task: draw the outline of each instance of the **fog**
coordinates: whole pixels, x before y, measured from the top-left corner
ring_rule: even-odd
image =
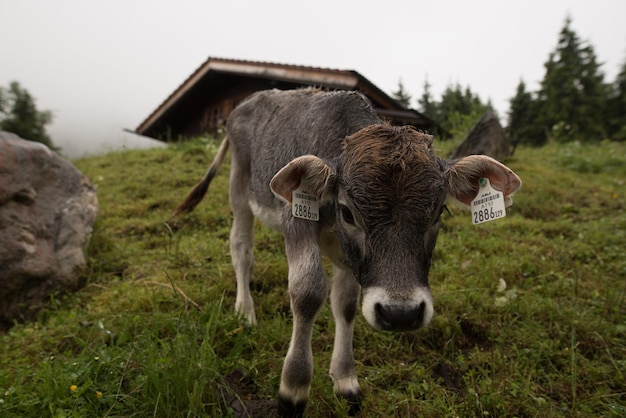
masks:
[[[136,128],[154,110],[209,56],[355,70],[389,94],[396,89],[400,80],[413,98],[411,105],[416,108],[426,78],[436,99],[451,82],[468,86],[485,101],[491,100],[501,117],[505,118],[509,101],[522,77],[530,90],[535,90],[544,73],[544,64],[556,46],[559,33],[568,14],[573,19],[572,27],[581,38],[591,42],[608,81],[613,80],[626,56],[626,2],[619,0],[594,2],[566,0],[513,2],[444,0],[435,2],[393,1],[386,2],[321,0],[314,2],[232,0],[227,2],[146,0],[93,2],[73,0],[23,0],[3,2],[0,6],[0,57],[0,86],[16,80],[36,98],[38,110],[52,110],[55,122],[48,128],[53,140],[69,157],[160,144],[123,131]]]

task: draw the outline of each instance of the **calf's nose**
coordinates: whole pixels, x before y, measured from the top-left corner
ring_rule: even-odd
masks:
[[[406,331],[418,329],[422,326],[424,320],[424,316],[426,308],[426,304],[422,301],[421,303],[412,306],[398,305],[387,305],[379,303],[375,303],[375,308],[376,320],[381,329],[391,331]]]

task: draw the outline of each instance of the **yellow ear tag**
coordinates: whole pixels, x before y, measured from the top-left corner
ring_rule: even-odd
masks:
[[[495,189],[490,185],[489,179],[485,178],[479,178],[479,191],[477,195],[471,202],[472,221],[474,225],[502,218],[506,216],[505,203],[504,197],[502,192]]]
[[[295,217],[313,221],[319,221],[319,202],[317,197],[314,193],[310,192],[311,189],[305,179],[302,179],[299,186],[292,193],[292,215]]]

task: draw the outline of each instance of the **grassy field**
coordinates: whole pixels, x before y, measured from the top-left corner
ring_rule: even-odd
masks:
[[[217,148],[216,140],[197,140],[163,149],[121,152],[74,162],[97,185],[100,210],[90,247],[86,286],[76,294],[54,298],[36,322],[17,325],[0,338],[0,417],[148,417],[246,416],[261,411],[271,416],[290,333],[291,320],[286,285],[287,268],[280,235],[259,225],[257,231],[255,282],[253,286],[259,326],[245,329],[233,312],[235,284],[227,245],[231,220],[227,194],[227,166],[222,169],[204,202],[190,215],[174,219],[170,214],[207,168]],[[363,416],[494,417],[626,417],[626,144],[606,143],[595,146],[571,144],[519,149],[507,163],[525,181],[505,219],[473,227],[469,213],[453,208],[444,217],[430,280],[435,303],[435,318],[427,329],[402,335],[372,330],[359,315],[355,332],[355,357],[364,395]],[[316,369],[307,412],[310,417],[344,416],[348,406],[333,395],[328,370],[334,329],[328,306],[320,313],[313,336]],[[451,144],[438,143],[444,156]]]

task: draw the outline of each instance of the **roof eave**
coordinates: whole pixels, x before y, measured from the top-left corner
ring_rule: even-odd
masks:
[[[173,93],[168,96],[160,106],[156,109],[137,127],[136,132],[140,134],[144,134],[181,98],[200,80],[204,77],[206,73],[210,70],[211,58],[209,58],[176,89]]]
[[[356,72],[289,65],[278,65],[269,63],[223,59],[217,58],[209,58],[193,73],[149,116],[137,127],[136,132],[141,134],[146,132],[177,102],[211,71],[269,79],[278,79],[283,81],[323,86],[331,86],[338,89],[355,89],[359,81],[359,76]]]

